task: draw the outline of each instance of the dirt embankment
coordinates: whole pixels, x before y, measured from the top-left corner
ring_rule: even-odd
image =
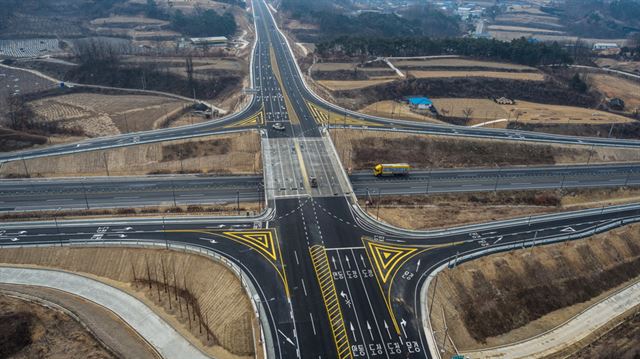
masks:
[[[108,358],[116,358],[113,354],[102,346],[82,325],[64,312],[44,306],[12,296],[0,295],[0,357],[5,358],[93,358],[97,359]]]
[[[421,230],[477,223],[543,214],[622,204],[640,201],[640,188],[623,188],[610,188],[550,190],[529,190],[440,194],[382,197],[379,202],[374,195],[367,204],[366,198],[361,198],[360,205],[373,216],[398,227]]]
[[[257,326],[252,311],[250,301],[236,276],[224,266],[204,257],[195,255],[163,250],[120,248],[17,248],[0,250],[0,263],[61,269],[88,275],[130,293],[148,305],[189,340],[207,353],[217,358],[229,359],[253,357],[255,350],[253,339]]]
[[[343,164],[354,169],[370,169],[377,163],[387,163],[406,162],[415,168],[437,168],[530,165],[585,163],[639,161],[640,151],[632,149],[618,148],[605,148],[585,146],[572,146],[543,144],[451,137],[354,130],[332,130],[332,137]]]
[[[0,169],[0,177],[52,177],[75,176],[137,175],[171,173],[195,173],[240,174],[255,173],[261,171],[260,143],[258,133],[253,132],[211,136],[195,140],[182,140],[125,147],[101,151],[95,151],[51,157],[46,157],[6,163]]]
[[[460,351],[496,346],[522,340],[556,327],[592,304],[606,297],[612,292],[635,280],[640,273],[640,237],[638,224],[582,240],[493,255],[459,265],[454,269],[439,273],[431,319],[441,344],[444,331],[443,312],[450,337]],[[448,344],[447,352],[453,348]],[[431,286],[429,296],[434,292]]]

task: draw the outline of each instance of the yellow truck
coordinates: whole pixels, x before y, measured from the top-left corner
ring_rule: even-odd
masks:
[[[409,164],[405,163],[396,163],[394,164],[378,164],[374,166],[373,173],[376,177],[383,176],[405,176],[409,174],[411,168]]]

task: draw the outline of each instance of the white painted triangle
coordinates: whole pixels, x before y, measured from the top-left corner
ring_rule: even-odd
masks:
[[[563,229],[562,228],[561,232],[576,232],[576,230],[571,227],[567,227]]]

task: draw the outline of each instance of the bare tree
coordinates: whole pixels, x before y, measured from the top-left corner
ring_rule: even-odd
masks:
[[[467,107],[463,109],[462,112],[465,117],[465,119],[467,122],[472,115],[473,115],[474,111],[474,109],[470,107]]]

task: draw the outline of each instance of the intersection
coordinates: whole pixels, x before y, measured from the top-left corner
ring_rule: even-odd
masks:
[[[248,118],[259,124],[264,166],[261,188],[257,178],[217,180],[224,186],[217,195],[227,198],[242,190],[248,196],[256,196],[262,188],[267,209],[258,217],[212,218],[166,218],[89,220],[25,223],[7,223],[0,225],[0,239],[3,245],[59,245],[113,243],[165,243],[167,247],[181,244],[213,250],[243,268],[258,291],[253,299],[266,315],[260,319],[268,358],[440,358],[439,349],[433,335],[424,328],[430,314],[422,291],[424,283],[438,270],[490,253],[585,237],[636,221],[640,218],[640,206],[630,205],[476,225],[429,232],[403,230],[379,223],[359,208],[356,195],[363,195],[368,183],[360,176],[361,184],[357,189],[358,175],[349,177],[344,170],[328,133],[332,119],[322,111],[332,111],[350,121],[349,126],[397,126],[408,130],[432,133],[439,132],[463,136],[501,138],[515,140],[638,147],[638,141],[565,137],[552,135],[481,129],[460,129],[380,119],[349,112],[320,100],[308,90],[288,44],[264,1],[258,0],[252,2],[257,35],[251,68],[252,82],[257,92],[243,112],[223,119],[195,126],[146,133],[138,138],[141,143],[193,136],[193,132],[221,131],[240,122],[243,129]],[[2,156],[1,160],[50,155],[132,144],[128,136],[117,138],[94,140],[82,146],[67,145]],[[614,168],[616,186],[638,181],[636,167]],[[486,174],[485,190],[499,186],[500,174]],[[559,173],[552,184],[564,186],[567,174]],[[612,180],[611,172],[603,172],[601,181]],[[284,124],[284,131],[272,129],[274,123]],[[310,185],[310,178],[317,178],[318,187]],[[258,121],[252,118],[256,113],[263,113]]]

